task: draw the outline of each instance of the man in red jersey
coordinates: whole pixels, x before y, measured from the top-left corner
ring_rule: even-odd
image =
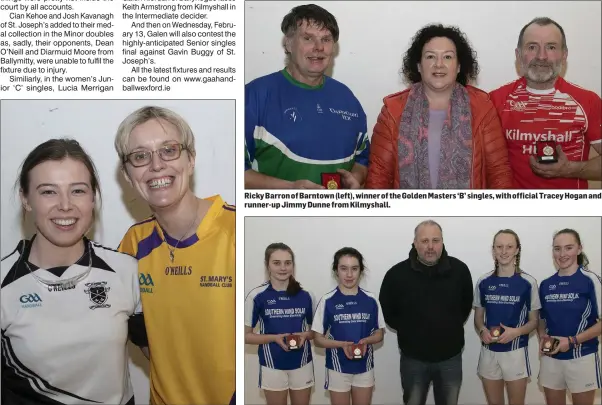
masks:
[[[564,31],[559,24],[548,18],[535,18],[521,29],[515,54],[522,77],[491,92],[491,97],[499,115],[507,142],[510,164],[514,174],[516,188],[531,189],[588,189],[588,180],[602,180],[601,156],[589,159],[590,146],[599,154],[601,147],[601,113],[602,105],[600,96],[593,92],[579,87],[563,79],[560,74],[568,54]],[[537,157],[553,151],[545,146],[555,146],[557,162],[540,164]]]

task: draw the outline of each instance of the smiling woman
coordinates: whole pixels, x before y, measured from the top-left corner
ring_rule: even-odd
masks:
[[[100,191],[96,173],[92,163],[85,154],[79,153],[77,142],[49,141],[35,149],[24,162],[19,180],[19,194],[25,211],[32,213],[38,231],[41,237],[32,252],[32,256],[44,250],[40,245],[52,244],[69,249],[81,242],[81,237],[92,226],[96,192],[100,198]],[[81,256],[83,245],[77,251],[68,251],[54,258],[63,261],[75,260]],[[63,160],[53,160],[52,157],[64,154]],[[61,231],[77,231],[75,232],[59,232]]]
[[[101,340],[106,333],[120,339],[120,328],[104,323],[91,326],[97,317],[117,306],[116,297],[123,294],[155,297],[159,305],[188,308],[188,312],[174,317],[170,336],[188,337],[197,326],[215,330],[211,343],[183,347],[182,352],[205,355],[202,349],[224,342],[223,349],[214,355],[233,369],[234,327],[234,299],[234,207],[227,203],[234,203],[234,160],[222,158],[234,152],[235,100],[2,100],[0,111],[2,195],[1,208],[2,256],[8,256],[2,263],[2,322],[9,322],[11,311],[46,321],[48,325],[34,325],[41,335],[31,332],[39,340],[56,340],[58,331],[63,335],[73,334],[57,352],[58,357],[80,336],[96,333]],[[157,236],[164,230],[166,241],[155,245],[142,242],[140,250],[155,248],[138,263],[128,255],[107,250],[103,256],[94,251],[107,265],[93,261],[91,272],[85,275],[89,264],[84,243],[77,245],[78,251],[69,253],[63,248],[53,257],[58,267],[70,257],[71,265],[59,278],[43,270],[55,263],[27,263],[35,275],[13,279],[10,270],[23,252],[17,269],[29,272],[22,261],[30,255],[21,249],[10,255],[22,239],[33,239],[33,247],[45,239],[67,244],[79,233],[94,241],[116,249],[132,224],[143,222],[155,208],[159,211],[189,203],[216,194],[223,197],[223,203],[216,202],[205,216],[195,236],[177,241],[192,224],[193,211],[185,211],[182,216],[182,234],[172,228],[172,220],[163,228],[162,216],[157,214],[158,221],[135,225],[120,249],[126,251],[131,235],[137,254],[139,241],[133,231],[157,228]],[[113,136],[125,118],[145,105],[168,107],[186,120],[186,132],[176,121],[164,116],[158,120],[138,121],[124,148],[125,154],[136,153],[133,165],[115,152]],[[150,404],[149,373],[156,374],[142,350],[124,340],[123,359],[129,370],[137,404]],[[63,322],[53,322],[57,312],[66,314],[79,313],[87,333],[77,332],[78,322],[63,331]],[[12,185],[21,174],[21,164],[39,143],[47,146],[34,152],[36,165],[25,164],[22,171],[29,174],[29,186]],[[223,385],[225,400],[188,398],[179,403],[229,403],[235,387]],[[150,354],[155,356],[153,364],[181,353],[159,343]],[[192,375],[191,386],[219,386],[206,373],[201,379],[196,368],[182,373]],[[17,351],[15,337],[10,340],[19,361],[42,378],[55,376],[38,372],[39,364],[33,364]],[[67,213],[56,208],[46,216],[41,210],[54,200],[71,202]],[[89,169],[74,151],[76,145],[89,153],[97,169]],[[84,388],[72,388],[49,378],[48,384],[83,397]],[[47,159],[46,148],[60,151],[64,142],[69,148],[69,157],[52,151],[53,159]],[[59,365],[52,359],[45,363],[57,371],[72,362],[68,355]],[[124,291],[113,279],[131,274],[131,282]],[[147,304],[146,322],[162,315],[152,311],[155,301]],[[33,211],[24,211],[18,190],[30,191],[24,195]],[[163,294],[172,283],[181,288],[176,297]],[[64,135],[77,140],[66,143],[61,140],[46,144],[46,140]],[[105,256],[113,254],[133,263],[123,265]],[[152,160],[164,162],[141,167],[147,155],[151,151]],[[63,403],[85,402],[77,399],[54,398]],[[68,183],[54,176],[69,172]],[[196,295],[212,303],[207,305],[196,303]],[[70,282],[47,285],[42,283],[56,279]],[[208,307],[222,306],[225,312],[204,310]],[[179,201],[182,189],[193,195]],[[80,362],[89,356],[76,349]],[[0,386],[10,388],[13,381],[3,380]],[[9,325],[3,337],[18,330]],[[190,177],[189,160],[193,159],[194,174]],[[101,403],[120,404],[111,397]],[[144,267],[149,264],[159,264],[150,272]],[[39,350],[51,347],[48,343],[40,343]],[[172,148],[171,140],[185,148]],[[140,326],[144,326],[144,317],[137,316]],[[174,262],[170,261],[170,250],[174,250]],[[86,378],[85,372],[73,385]],[[37,188],[42,182],[52,186]],[[111,308],[91,307],[111,304]],[[102,208],[100,194],[99,181],[102,186]],[[197,367],[183,362],[182,367]],[[199,210],[207,205],[199,201]],[[32,247],[32,261],[37,248]],[[35,404],[45,404],[36,397]],[[197,139],[187,137],[193,132]]]
[[[366,184],[366,188],[439,189],[503,189],[512,187],[512,175],[508,160],[506,143],[495,107],[485,92],[470,85],[477,77],[479,70],[476,55],[464,33],[457,28],[438,24],[425,26],[417,32],[403,59],[403,74],[411,86],[406,90],[387,96],[374,129]]]
[[[118,249],[138,258],[140,272],[145,278],[145,284],[156,287],[142,294],[142,300],[147,316],[145,320],[149,332],[151,372],[151,404],[227,404],[234,398],[235,380],[235,207],[224,202],[220,194],[207,198],[198,198],[190,187],[196,161],[195,137],[188,123],[176,113],[166,108],[147,106],[133,112],[123,120],[117,131],[115,145],[121,164],[122,175],[148,205],[154,215],[131,227],[123,238]],[[199,322],[199,311],[203,308],[221,308],[219,316],[204,315],[203,322]],[[184,340],[195,344],[173,345],[174,340]]]
[[[145,347],[146,339],[138,289],[137,264],[135,259],[92,242],[84,236],[90,229],[95,219],[94,213],[100,194],[98,175],[91,159],[75,140],[52,139],[37,146],[22,163],[18,184],[24,216],[32,215],[36,234],[29,240],[21,240],[16,249],[1,261],[2,399],[4,403],[37,404],[88,402],[134,405],[134,396],[128,370],[126,345],[129,335],[134,343]],[[61,339],[56,338],[56,330],[62,331]]]

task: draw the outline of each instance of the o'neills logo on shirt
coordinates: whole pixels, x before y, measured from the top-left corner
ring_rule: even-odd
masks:
[[[507,129],[505,132],[507,140],[533,142],[544,141],[569,142],[573,141],[573,135],[581,134],[579,130],[567,131],[560,133],[555,133],[550,130],[547,132],[540,133],[534,132],[522,132],[518,129]]]
[[[165,268],[165,275],[191,275],[192,273],[192,266],[171,266]]]

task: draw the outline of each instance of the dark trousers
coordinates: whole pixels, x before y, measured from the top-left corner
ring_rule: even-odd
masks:
[[[457,405],[462,381],[462,353],[442,362],[434,363],[423,362],[406,356],[402,352],[400,360],[400,368],[403,396],[403,403],[406,405],[425,405],[431,381],[433,384],[434,397],[436,405]]]

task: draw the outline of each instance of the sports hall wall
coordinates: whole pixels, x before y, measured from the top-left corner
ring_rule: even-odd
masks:
[[[129,227],[149,215],[148,207],[138,197],[119,172],[119,161],[113,145],[116,130],[123,119],[138,108],[148,105],[155,105],[172,109],[187,121],[195,135],[197,156],[193,183],[196,195],[206,197],[219,193],[229,204],[235,204],[234,163],[233,159],[222,159],[226,155],[232,156],[235,146],[235,102],[229,100],[209,101],[151,100],[121,101],[81,100],[38,100],[10,101],[2,100],[1,105],[0,121],[1,145],[1,195],[2,200],[1,223],[2,257],[10,253],[16,246],[19,239],[23,238],[20,205],[17,191],[14,187],[19,167],[26,156],[35,146],[51,138],[69,137],[76,139],[91,156],[99,174],[102,193],[102,207],[99,220],[93,234],[93,239],[115,249]],[[130,344],[131,365],[130,369],[137,404],[149,404],[148,362],[137,347]],[[27,223],[26,237],[31,237],[31,224]]]
[[[439,23],[458,26],[467,36],[477,54],[480,70],[476,86],[488,92],[518,78],[515,66],[515,50],[521,28],[533,18],[547,16],[558,22],[564,28],[569,52],[565,79],[600,95],[602,90],[600,70],[602,45],[601,40],[601,3],[597,1],[544,2],[536,1],[334,1],[323,2],[312,2],[322,6],[336,17],[340,31],[338,49],[330,75],[348,86],[360,101],[367,115],[369,135],[374,127],[384,97],[407,88],[400,74],[403,55],[410,45],[412,38],[421,27],[431,23]],[[282,19],[294,6],[311,2],[295,1],[254,1],[245,3],[245,83],[284,67],[285,54],[281,45],[283,36],[280,30]],[[591,187],[601,187],[597,181]]]
[[[334,252],[345,246],[355,247],[364,255],[367,270],[360,286],[378,295],[384,274],[395,264],[407,258],[413,239],[415,225],[426,219],[434,219],[442,226],[444,243],[448,254],[462,260],[470,269],[474,286],[481,275],[493,269],[491,248],[494,234],[500,229],[509,228],[517,232],[522,243],[521,268],[540,282],[555,272],[552,256],[552,240],[555,232],[564,228],[573,228],[580,233],[584,249],[590,261],[590,269],[600,274],[602,263],[601,218],[546,218],[445,217],[421,218],[345,217],[246,217],[245,222],[245,294],[266,280],[267,276],[263,262],[265,248],[272,242],[283,242],[289,245],[295,253],[296,267],[295,277],[305,289],[312,293],[315,308],[321,296],[337,286],[331,270]],[[399,357],[395,332],[386,327],[383,343],[375,346],[375,375],[376,383],[373,399],[373,404],[392,404],[401,402],[402,395],[399,371]],[[481,383],[476,374],[480,342],[474,329],[472,313],[465,325],[465,348],[463,354],[463,380],[459,400],[459,404],[474,405],[486,403]],[[256,346],[246,345],[245,350],[245,404],[261,404],[266,402],[257,386],[259,366]],[[537,337],[532,335],[529,342],[529,352],[532,375],[527,390],[526,403],[532,405],[545,405],[544,395],[536,383],[539,367]],[[325,361],[324,350],[313,348],[315,381],[311,404],[330,404],[328,394],[324,389]],[[427,400],[428,405],[434,403],[432,389]],[[599,392],[594,403],[600,403]]]

